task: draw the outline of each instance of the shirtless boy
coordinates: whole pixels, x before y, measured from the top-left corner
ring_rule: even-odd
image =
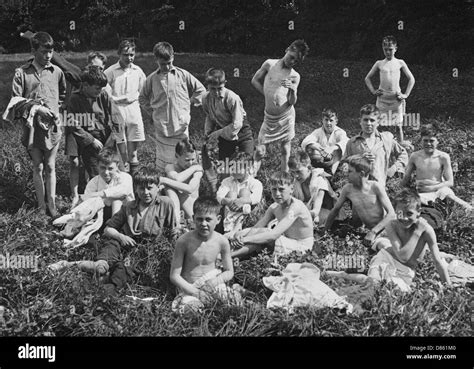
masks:
[[[171,265],[170,280],[181,291],[173,302],[173,310],[183,312],[188,308],[200,308],[202,304],[210,299],[212,295],[217,293],[221,295],[226,291],[225,283],[233,278],[233,266],[230,254],[230,247],[227,238],[214,231],[221,218],[219,214],[221,206],[215,198],[201,197],[194,202],[194,215],[195,229],[181,236],[177,241]],[[223,267],[223,271],[216,268],[216,263],[220,253]]]
[[[343,187],[339,198],[334,207],[328,216],[325,226],[325,230],[329,230],[343,205],[346,200],[350,200],[352,204],[353,217],[356,221],[360,221],[370,230],[365,239],[364,243],[373,244],[377,235],[382,232],[389,221],[395,217],[395,213],[384,187],[376,181],[369,180],[370,165],[367,159],[359,155],[355,155],[347,159],[348,167],[348,183]]]
[[[293,197],[292,195],[294,188],[294,179],[292,175],[286,172],[277,172],[270,177],[269,184],[271,188],[272,197],[275,202],[268,208],[263,217],[252,228],[248,228],[236,233],[233,239],[231,239],[231,244],[236,250],[232,252],[232,257],[242,257],[261,250],[266,247],[274,244],[275,248],[275,257],[293,252],[294,251],[305,252],[312,249],[314,241],[313,232],[313,220],[309,210],[303,202]],[[275,221],[278,222],[273,228],[270,228]]]
[[[397,50],[397,40],[392,36],[385,36],[382,42],[382,46],[385,58],[376,62],[365,78],[365,82],[371,93],[377,96],[376,106],[379,108],[382,116],[381,125],[397,125],[402,126],[405,113],[405,101],[411,93],[415,83],[415,78],[404,61],[395,57],[395,53]],[[405,93],[401,93],[400,82],[401,70],[405,74],[408,79],[408,85]],[[375,89],[372,84],[371,79],[379,70],[380,78],[380,84],[378,89]],[[391,121],[388,120],[388,117],[392,117]]]
[[[433,126],[429,124],[423,127],[421,130],[422,145],[423,149],[415,152],[411,155],[406,170],[405,175],[401,183],[405,187],[411,179],[411,176],[414,170],[416,174],[416,187],[421,199],[422,204],[426,204],[439,198],[442,200],[448,198],[458,203],[467,209],[472,211],[473,207],[470,204],[456,196],[450,187],[454,186],[453,174],[450,157],[447,153],[437,150],[438,140]]]
[[[295,111],[294,106],[297,100],[297,89],[300,82],[300,75],[292,68],[298,63],[302,62],[307,54],[309,49],[306,43],[302,40],[295,40],[286,50],[285,56],[281,59],[269,59],[265,61],[261,67],[255,74],[252,79],[252,84],[265,98],[265,103],[264,120],[258,138],[258,144],[255,156],[255,165],[256,173],[260,168],[262,159],[266,153],[266,146],[267,144],[279,141],[281,149],[281,171],[288,171],[288,167],[287,162],[290,155],[291,141],[295,135]]]

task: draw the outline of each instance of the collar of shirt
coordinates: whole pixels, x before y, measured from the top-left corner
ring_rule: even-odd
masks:
[[[125,70],[130,69],[137,70],[138,68],[138,66],[133,63],[127,68],[123,68],[120,63],[119,61],[112,66],[115,69],[121,69],[125,71]]]
[[[129,204],[130,208],[138,210],[139,208],[139,204],[140,200],[138,199],[137,199]],[[160,204],[161,202],[161,200],[160,195],[157,195],[155,199],[154,199],[150,205]]]
[[[30,64],[35,68],[37,72],[39,72],[45,69],[55,70],[54,69],[53,64],[49,63],[45,66],[40,66],[36,60],[37,59],[33,59]]]
[[[367,139],[363,136],[363,132],[361,130],[355,137],[354,135],[354,139],[358,139],[361,138],[365,140]],[[375,137],[382,139],[381,138],[381,133],[377,130],[375,130]]]
[[[174,65],[171,67],[169,72],[177,73],[176,72],[177,69]],[[160,68],[159,67],[156,71],[157,74],[160,74],[161,72]]]

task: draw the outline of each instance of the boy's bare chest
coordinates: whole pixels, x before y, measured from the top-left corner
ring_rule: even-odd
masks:
[[[433,157],[429,157],[421,156],[416,160],[415,165],[417,169],[427,173],[435,173],[441,171],[443,167],[441,160],[439,156]]]
[[[207,264],[215,262],[220,250],[219,246],[217,242],[201,241],[192,244],[190,249],[188,254],[192,255],[193,260],[197,264]]]

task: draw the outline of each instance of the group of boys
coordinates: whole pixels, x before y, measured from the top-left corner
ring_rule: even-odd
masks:
[[[8,108],[10,116],[26,120],[25,134],[28,151],[33,160],[33,175],[39,208],[55,217],[55,160],[61,135],[59,124],[59,108],[66,93],[66,78],[75,84],[64,105],[67,112],[77,116],[84,113],[93,120],[66,125],[66,152],[71,158],[71,185],[73,204],[78,202],[78,165],[80,157],[90,177],[84,197],[102,197],[111,213],[103,231],[106,241],[96,261],[60,262],[61,267],[73,264],[109,277],[113,289],[126,283],[129,273],[123,262],[123,253],[136,245],[137,237],[159,235],[167,228],[169,240],[176,240],[184,219],[193,219],[193,228],[177,240],[169,278],[194,305],[233,278],[232,258],[246,257],[269,246],[274,249],[275,257],[295,251],[304,252],[312,249],[314,226],[322,225],[329,231],[346,200],[351,200],[353,218],[371,229],[364,240],[379,252],[369,267],[373,279],[391,279],[373,271],[388,263],[396,264],[393,280],[404,267],[414,269],[428,244],[442,280],[449,283],[446,268],[440,260],[434,230],[420,218],[421,202],[447,197],[469,207],[452,193],[453,176],[448,154],[438,151],[435,132],[427,128],[421,131],[423,149],[410,156],[389,132],[379,132],[377,128],[381,113],[388,109],[400,111],[414,84],[414,79],[405,63],[395,58],[396,42],[391,36],[383,39],[383,48],[386,58],[376,63],[365,79],[369,88],[377,97],[377,106],[369,104],[362,107],[360,114],[361,133],[350,139],[337,124],[337,113],[332,109],[323,110],[322,125],[302,141],[300,150],[291,157],[291,141],[295,135],[295,106],[300,76],[292,67],[304,60],[309,48],[303,40],[297,40],[288,47],[283,58],[266,60],[252,79],[252,85],[265,96],[264,118],[255,147],[252,132],[240,97],[226,87],[225,72],[213,67],[205,73],[208,90],[190,73],[173,65],[174,53],[170,43],[160,42],[152,49],[159,68],[147,77],[134,62],[135,44],[127,39],[118,46],[119,61],[104,71],[103,59],[96,53],[96,60],[78,74],[77,68],[58,56],[53,57],[53,40],[47,33],[38,32],[31,39],[34,60],[16,70],[13,85],[13,98]],[[262,200],[263,185],[256,177],[268,144],[279,142],[281,149],[281,171],[272,174],[268,182],[274,202],[253,227],[242,229],[244,216]],[[156,147],[156,168],[139,168],[138,145],[146,139],[140,107],[152,116]],[[201,105],[206,115],[202,167],[198,162],[198,151],[189,139],[190,105]],[[407,190],[397,196],[394,210],[385,189],[386,178],[405,174],[402,184],[407,184],[413,171],[417,174],[417,189],[421,196]],[[329,180],[343,160],[347,165],[347,183],[337,197]],[[200,182],[205,172],[214,196],[198,198]],[[406,73],[410,81],[406,93],[402,94],[399,85],[400,70]],[[378,68],[381,74],[381,87],[375,91],[369,79]],[[217,150],[219,163],[227,165],[219,167],[212,158],[211,150]],[[215,268],[218,258],[222,261],[223,272]],[[214,231],[221,221],[224,235]],[[224,174],[220,188],[216,171]],[[43,167],[46,175],[46,192],[43,183]]]

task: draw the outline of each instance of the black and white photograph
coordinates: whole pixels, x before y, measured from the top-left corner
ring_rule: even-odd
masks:
[[[0,368],[187,368],[191,367],[380,368],[473,368],[474,311],[473,195],[474,113],[474,0],[128,0],[0,0]]]

